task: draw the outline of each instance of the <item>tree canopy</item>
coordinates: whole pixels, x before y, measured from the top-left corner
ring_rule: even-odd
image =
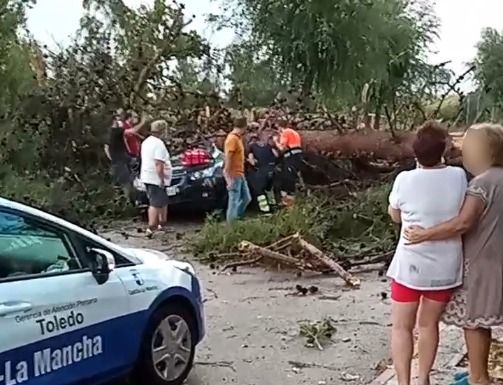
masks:
[[[231,110],[285,104],[305,121],[312,114],[321,114],[331,128],[341,129],[340,114],[351,121],[343,127],[357,127],[362,121],[369,127],[372,115],[375,128],[407,129],[430,117],[439,117],[452,122],[470,122],[487,117],[498,119],[503,101],[503,34],[490,28],[483,33],[474,64],[478,89],[465,98],[456,78],[443,63],[431,63],[426,59],[438,32],[439,22],[427,0],[226,0],[230,13],[213,19],[217,26],[229,20],[238,32],[238,39],[226,49],[217,49],[192,29],[192,17],[187,16],[183,3],[154,0],[150,6],[128,7],[123,0],[83,0],[84,10],[78,30],[69,44],[52,50],[35,40],[26,29],[26,11],[36,0],[0,0],[0,81],[3,87],[0,97],[0,172],[1,194],[21,198],[29,191],[34,200],[46,206],[57,206],[78,196],[88,203],[94,194],[113,196],[105,170],[108,165],[102,150],[113,112],[117,107],[128,108],[166,118],[172,123],[171,145],[181,147],[195,136],[227,128]]]
[[[486,95],[491,100],[491,104],[495,107],[492,112],[495,113],[495,108],[500,109],[503,107],[503,33],[491,28],[487,28],[482,33],[481,40],[477,46],[477,55],[475,59],[476,71],[476,79],[479,85],[481,93]]]
[[[365,83],[372,79],[386,82],[403,78],[408,72],[409,66],[423,60],[428,46],[437,33],[438,21],[426,3],[408,2],[400,0],[356,1],[341,0],[328,2],[320,0],[299,1],[276,0],[236,0],[232,2],[238,6],[234,17],[243,20],[250,36],[263,48],[263,54],[270,57],[273,68],[284,75],[293,84],[300,84],[306,94],[314,90],[321,92],[328,97],[336,95],[351,95],[356,98]]]

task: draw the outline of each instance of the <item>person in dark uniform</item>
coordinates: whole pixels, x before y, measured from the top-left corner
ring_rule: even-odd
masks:
[[[249,164],[253,167],[250,177],[252,187],[256,195],[260,211],[269,214],[276,203],[273,190],[273,176],[278,156],[278,152],[273,146],[270,139],[265,141],[256,134],[252,136],[247,160]]]
[[[281,120],[278,122],[279,132],[279,136],[274,140],[277,147],[281,152],[282,157],[281,168],[281,193],[283,205],[290,206],[294,201],[294,196],[301,169],[303,162],[303,155],[301,138],[300,134],[289,126],[287,120]]]
[[[135,200],[135,195],[133,185],[133,179],[130,167],[130,157],[128,154],[126,145],[124,139],[124,130],[115,120],[109,130],[108,140],[104,149],[107,156],[111,162],[111,168],[110,170],[113,181],[115,185],[122,187],[126,195],[134,204]]]

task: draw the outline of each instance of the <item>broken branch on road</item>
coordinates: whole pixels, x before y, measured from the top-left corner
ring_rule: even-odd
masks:
[[[232,253],[238,255],[241,259],[238,261],[228,263],[221,270],[221,272],[243,266],[251,266],[261,263],[271,266],[302,271],[312,271],[326,274],[327,272],[334,273],[343,279],[351,288],[359,288],[361,284],[360,280],[345,269],[342,265],[318,248],[301,237],[300,234],[296,233],[271,244],[265,247],[260,246],[248,241],[242,241],[239,246],[239,253]],[[367,258],[358,257],[356,261],[352,262],[346,262],[345,265],[350,267],[355,266],[361,266],[367,263],[374,264],[378,261],[385,263],[391,254],[387,253],[381,256],[374,256]]]
[[[205,362],[199,361],[195,363],[195,365],[200,366],[206,366],[219,367],[223,367],[231,369],[234,372],[236,372],[236,370],[233,365],[235,363],[228,361],[209,362]]]

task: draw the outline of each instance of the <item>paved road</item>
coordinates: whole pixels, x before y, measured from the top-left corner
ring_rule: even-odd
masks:
[[[362,285],[361,290],[347,290],[342,280],[335,277],[314,275],[310,277],[297,278],[294,273],[266,271],[260,268],[252,269],[241,269],[235,274],[220,274],[192,260],[205,288],[207,325],[208,333],[197,354],[197,363],[187,385],[221,385],[228,384],[251,385],[275,385],[328,384],[343,383],[351,385],[366,383],[376,376],[375,367],[388,356],[387,342],[390,305],[388,300],[382,300],[381,293],[389,287],[375,272],[361,275]],[[322,351],[305,346],[305,340],[299,336],[299,322],[305,320],[320,320],[325,317],[333,317],[337,329],[332,342]],[[111,233],[106,236],[119,243],[126,243],[134,246],[166,250],[167,246],[155,239],[151,240],[132,238],[126,240],[117,233]],[[319,295],[293,296],[297,283],[305,286],[316,285],[320,291]],[[177,258],[190,258],[180,252],[172,251]],[[166,243],[173,248],[176,237]],[[323,295],[332,299],[323,299]]]

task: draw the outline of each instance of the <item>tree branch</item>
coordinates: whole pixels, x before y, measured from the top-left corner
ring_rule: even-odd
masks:
[[[456,79],[454,83],[450,85],[449,86],[448,90],[443,94],[441,99],[436,109],[430,116],[431,119],[435,119],[438,115],[447,97],[451,91],[455,90],[456,86],[460,84],[468,74],[472,72],[476,69],[476,65],[472,65],[472,66]]]
[[[143,88],[150,75],[152,70],[158,63],[161,58],[165,55],[168,50],[179,36],[184,28],[191,24],[192,20],[190,20],[184,23],[180,22],[181,18],[174,21],[172,27],[174,29],[171,33],[171,38],[165,42],[162,48],[160,48],[142,69],[136,82],[133,88],[133,90],[129,98],[129,102],[130,106],[133,106],[137,96]]]

